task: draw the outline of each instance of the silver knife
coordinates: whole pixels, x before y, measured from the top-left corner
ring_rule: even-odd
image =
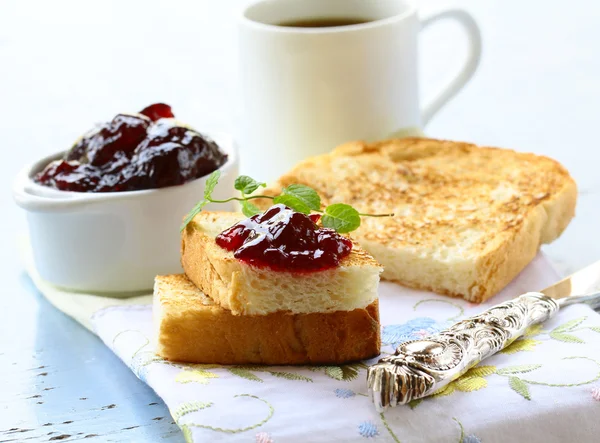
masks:
[[[600,308],[600,260],[551,286],[539,292],[529,292],[509,301],[495,306],[476,316],[460,321],[447,329],[424,339],[404,342],[396,350],[395,354],[384,357],[368,368],[367,377],[369,395],[379,412],[391,407],[431,395],[485,359],[506,347],[523,334],[528,327],[534,324],[543,322],[554,316],[562,307],[577,303],[585,303],[596,309]]]

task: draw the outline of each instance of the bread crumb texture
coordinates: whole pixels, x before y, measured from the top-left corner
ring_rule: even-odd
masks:
[[[479,147],[471,144],[429,139],[410,138],[373,143],[354,142],[339,146],[332,153],[308,159],[280,178],[277,185],[267,192],[275,193],[294,182],[311,186],[320,193],[324,205],[341,202],[347,203],[364,213],[396,213],[394,218],[363,218],[361,227],[353,234],[362,246],[384,266],[382,277],[408,286],[460,297],[476,302],[483,301],[504,287],[533,259],[541,244],[550,242],[559,236],[574,215],[577,192],[575,183],[565,168],[551,158],[505,149]]]

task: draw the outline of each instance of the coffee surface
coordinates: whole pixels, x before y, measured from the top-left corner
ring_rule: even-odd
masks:
[[[291,20],[279,23],[277,23],[278,26],[289,27],[315,28],[328,27],[337,27],[367,23],[373,20],[361,18],[351,17],[343,17],[337,18],[333,17],[331,18],[324,17],[320,18],[310,18]]]

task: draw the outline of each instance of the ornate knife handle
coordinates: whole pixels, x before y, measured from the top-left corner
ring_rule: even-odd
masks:
[[[559,309],[557,302],[541,293],[527,293],[515,299],[495,306],[479,315],[460,321],[448,329],[424,339],[405,342],[398,347],[394,355],[384,357],[376,364],[368,368],[367,379],[369,394],[378,411],[430,395],[460,376],[484,359],[503,349],[523,334],[528,327],[551,318]]]

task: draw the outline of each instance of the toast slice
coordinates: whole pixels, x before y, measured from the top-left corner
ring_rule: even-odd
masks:
[[[287,311],[294,314],[313,313],[329,313],[337,311],[350,311],[367,307],[377,299],[377,290],[382,267],[369,255],[355,244],[349,256],[342,259],[338,267],[314,272],[296,272],[278,271],[249,265],[235,258],[232,252],[223,249],[215,243],[215,237],[221,232],[245,218],[243,214],[223,212],[201,212],[189,223],[182,234],[181,260],[184,271],[192,282],[219,305],[237,315],[264,315],[280,311]]]
[[[157,276],[155,280],[153,313],[154,317],[156,350],[157,354],[168,360],[197,363],[226,364],[264,364],[277,365],[300,364],[339,364],[373,357],[379,355],[380,343],[380,328],[377,299],[366,307],[350,311],[304,314],[276,313],[263,316],[237,316],[219,306],[203,293],[183,274],[175,275]]]
[[[455,142],[420,138],[408,138],[374,143],[354,142],[342,145],[329,154],[307,159],[282,176],[270,192],[278,192],[283,187],[295,183],[311,186],[321,195],[324,204],[345,202],[366,213],[396,213],[395,218],[363,218],[361,227],[353,234],[360,244],[384,266],[383,278],[411,287],[463,298],[472,302],[483,302],[507,285],[535,256],[541,244],[551,242],[560,235],[574,215],[577,195],[576,185],[565,168],[552,159],[532,154]]]

